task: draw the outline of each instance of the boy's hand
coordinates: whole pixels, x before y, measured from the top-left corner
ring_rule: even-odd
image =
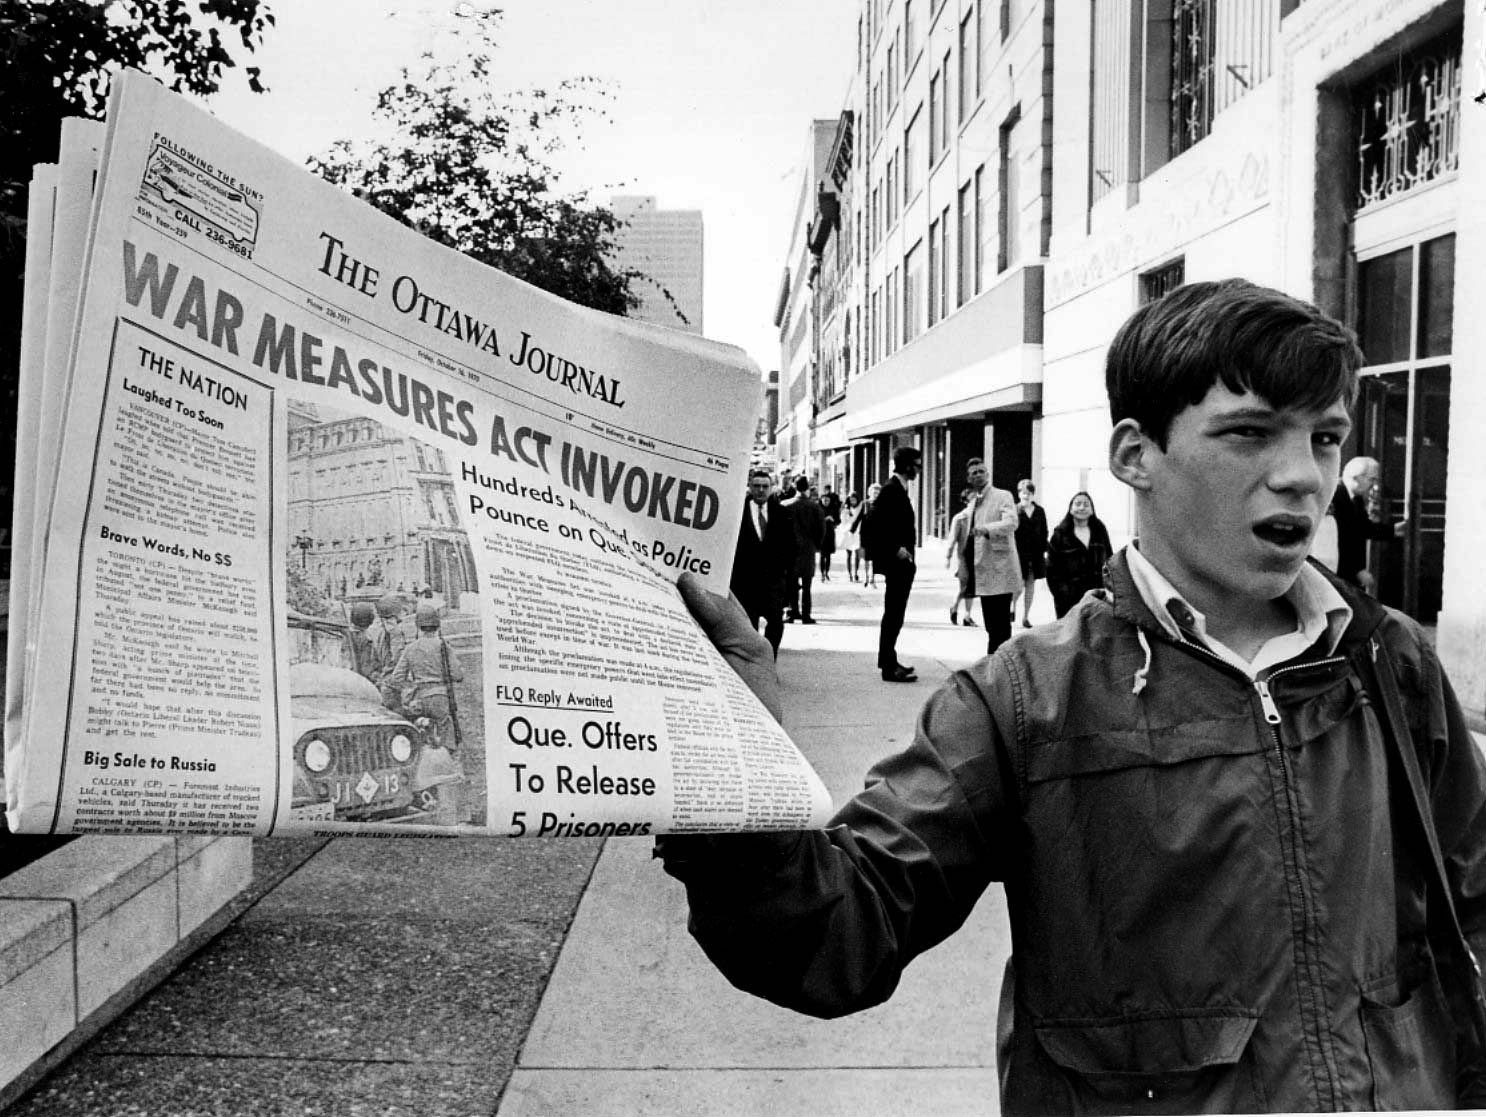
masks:
[[[676,585],[683,601],[701,628],[734,670],[778,721],[781,717],[781,706],[773,649],[751,624],[737,599],[731,595],[725,598],[706,589],[693,574],[682,572]]]

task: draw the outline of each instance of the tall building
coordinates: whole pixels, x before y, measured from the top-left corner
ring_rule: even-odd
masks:
[[[791,473],[812,473],[818,451],[814,385],[820,361],[817,317],[824,310],[816,285],[820,257],[813,247],[812,231],[816,202],[816,184],[825,173],[837,124],[836,119],[818,119],[811,123],[801,162],[801,173],[791,225],[791,234],[785,265],[776,299],[773,323],[778,331],[780,346],[779,394],[776,440],[779,465]]]
[[[917,502],[924,534],[942,536],[968,454],[986,457],[998,486],[1031,476],[1055,519],[1075,490],[1090,490],[1118,545],[1138,535],[1134,502],[1106,468],[1110,420],[1103,387],[1104,356],[1115,331],[1136,307],[1183,283],[1238,275],[1310,300],[1357,331],[1366,359],[1347,457],[1364,453],[1381,461],[1388,516],[1407,522],[1401,539],[1371,546],[1379,597],[1436,629],[1438,650],[1476,727],[1486,729],[1486,607],[1474,561],[1486,546],[1486,518],[1474,513],[1486,467],[1486,440],[1471,436],[1486,423],[1486,316],[1467,312],[1486,300],[1486,5],[1448,0],[1107,0],[1054,7],[1045,0],[862,0],[856,27],[857,67],[831,152],[814,180],[815,211],[806,238],[811,297],[790,312],[811,319],[815,397],[800,442],[811,447],[810,472],[858,492],[885,474],[891,445],[916,444],[925,455]]]
[[[698,334],[703,333],[703,267],[704,253],[703,222],[701,210],[658,210],[655,197],[622,195],[611,198],[611,209],[626,225],[616,236],[619,248],[616,263],[622,268],[635,269],[647,277],[632,284],[632,291],[641,297],[641,304],[630,317]]]
[[[1034,477],[1041,401],[1042,283],[1050,218],[1051,118],[1051,7],[1032,0],[864,0],[856,27],[857,63],[845,105],[810,190],[814,207],[807,238],[816,378],[809,471],[839,491],[862,490],[887,476],[893,447],[909,443],[924,452],[918,500],[926,534],[945,533],[971,456],[988,461],[995,484],[1010,488],[1022,477]]]

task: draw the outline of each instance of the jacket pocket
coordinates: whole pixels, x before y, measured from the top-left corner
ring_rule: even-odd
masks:
[[[1372,1079],[1373,1110],[1452,1109],[1456,1104],[1455,1077],[1455,1031],[1437,973],[1432,965],[1427,978],[1397,1004],[1386,997],[1386,990],[1363,991],[1359,1009]]]
[[[1241,1112],[1265,1109],[1250,1059],[1244,1058],[1257,1017],[1238,1009],[1214,1010],[1035,1026],[1035,1032],[1042,1050],[1060,1069],[1069,1093],[1068,1108],[1075,1111],[1158,1113]]]

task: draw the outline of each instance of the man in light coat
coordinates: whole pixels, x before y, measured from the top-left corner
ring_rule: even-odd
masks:
[[[1013,596],[1020,589],[1022,580],[1015,536],[1018,523],[1015,498],[1010,492],[990,486],[988,468],[981,458],[971,458],[967,466],[967,481],[980,492],[972,516],[972,534],[974,550],[974,594],[980,598],[983,619],[988,635],[988,655],[1011,637]]]

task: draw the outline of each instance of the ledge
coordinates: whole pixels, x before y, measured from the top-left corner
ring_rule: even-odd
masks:
[[[86,1042],[220,930],[235,914],[232,903],[252,882],[251,839],[219,837],[111,837],[84,835],[0,880],[0,1028],[0,1109],[7,1105]]]

